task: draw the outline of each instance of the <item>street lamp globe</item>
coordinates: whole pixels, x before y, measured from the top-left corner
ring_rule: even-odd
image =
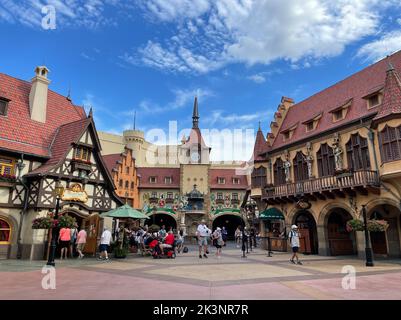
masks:
[[[59,180],[58,182],[57,180],[54,192],[57,197],[60,198],[61,198],[64,192],[64,187]]]

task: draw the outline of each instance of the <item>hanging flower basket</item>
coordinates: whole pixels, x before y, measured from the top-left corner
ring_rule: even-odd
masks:
[[[387,221],[383,220],[368,220],[367,224],[368,230],[368,231],[373,232],[384,232],[388,229],[389,225]]]
[[[347,221],[346,225],[346,229],[348,232],[359,231],[364,231],[364,224],[361,220],[357,219],[354,219]]]
[[[32,229],[48,229],[56,227],[65,228],[73,228],[76,222],[76,219],[72,217],[65,215],[61,215],[56,221],[54,218],[54,214],[50,212],[46,217],[40,217],[33,220],[32,225]]]

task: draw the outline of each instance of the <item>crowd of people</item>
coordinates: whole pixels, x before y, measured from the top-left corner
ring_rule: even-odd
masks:
[[[127,237],[130,249],[134,248],[142,252],[147,248],[154,249],[157,245],[162,256],[167,248],[177,253],[187,252],[188,248],[184,246],[186,234],[183,230],[175,231],[170,227],[167,231],[164,224],[158,232],[151,232],[147,226],[128,228],[122,225],[113,237],[124,242],[123,238]],[[208,258],[210,244],[216,248],[216,257],[221,259],[222,249],[227,244],[228,233],[225,227],[218,227],[213,231],[206,225],[206,221],[202,220],[199,224],[196,231],[196,237],[199,249],[199,259]],[[68,256],[73,257],[75,256],[80,259],[84,257],[83,253],[87,238],[87,233],[84,228],[79,230],[76,223],[72,228],[61,228],[59,234],[58,242],[61,249],[61,259],[67,259]],[[234,233],[236,246],[243,251],[248,253],[249,248],[257,247],[258,239],[258,235],[255,228],[246,228],[242,226],[238,226]],[[297,225],[293,225],[288,236],[293,254],[289,262],[296,264],[302,264],[298,256],[299,246],[299,234]],[[103,260],[109,260],[108,254],[113,236],[109,229],[105,227],[100,239],[99,250],[100,254],[98,259]]]

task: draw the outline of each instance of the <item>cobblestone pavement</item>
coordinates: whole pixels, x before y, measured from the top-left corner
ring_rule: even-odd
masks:
[[[300,255],[304,265],[294,265],[289,262],[290,253],[274,253],[272,257],[267,257],[266,251],[255,249],[243,259],[241,250],[232,245],[223,251],[222,259],[217,259],[212,251],[208,259],[199,259],[196,247],[190,246],[190,251],[185,254],[179,254],[176,259],[154,259],[149,256],[143,257],[134,253],[124,260],[99,261],[93,258],[56,260],[56,290],[42,289],[42,280],[47,274],[41,273],[45,261],[0,260],[0,272],[1,282],[0,299],[174,299],[304,299],[401,299],[401,259],[375,261],[375,267],[365,267],[364,261],[351,257],[326,257],[311,255]],[[342,285],[344,276],[341,269],[345,266],[352,266],[356,272],[356,289],[343,289]]]

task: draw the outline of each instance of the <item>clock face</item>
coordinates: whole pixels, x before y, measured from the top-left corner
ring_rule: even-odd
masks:
[[[195,162],[198,161],[199,161],[200,157],[198,152],[193,152],[191,155],[191,160]]]

